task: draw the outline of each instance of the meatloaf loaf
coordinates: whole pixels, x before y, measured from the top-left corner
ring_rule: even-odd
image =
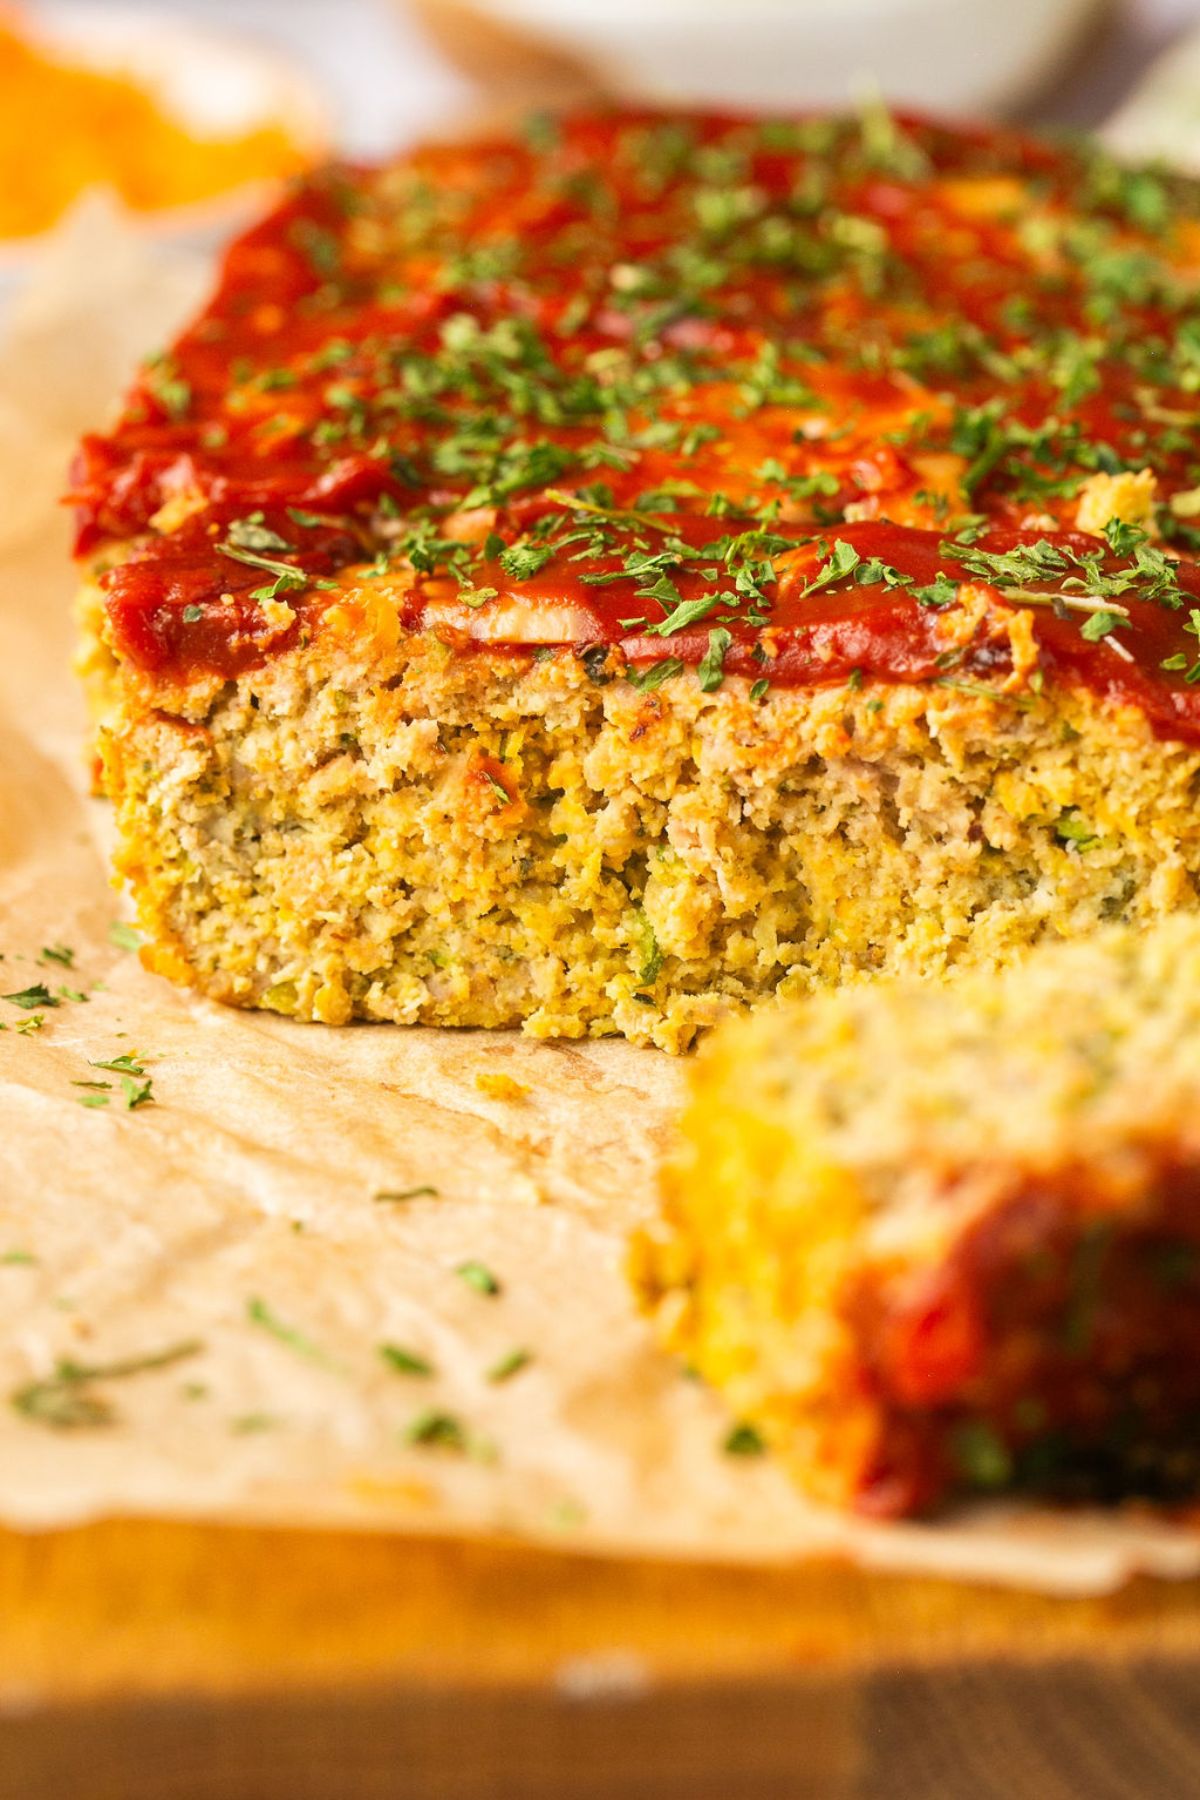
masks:
[[[664,1227],[639,1242],[634,1272],[669,1344],[726,1394],[739,1418],[779,1452],[818,1498],[884,1517],[924,1510],[952,1495],[1019,1487],[1077,1497],[1194,1500],[1200,1489],[1200,919],[1178,916],[1144,932],[1112,925],[1082,941],[1040,945],[998,977],[977,968],[944,983],[888,979],[761,1010],[721,1028],[700,1053],[679,1151],[666,1175]]]
[[[769,995],[895,970],[998,963],[1033,941],[1196,909],[1200,850],[1200,573],[1197,569],[1200,201],[1189,183],[1006,133],[956,130],[869,110],[857,117],[795,122],[596,113],[532,121],[520,136],[425,149],[383,168],[316,171],[229,251],[213,302],[171,349],[146,364],[113,431],[84,441],[74,472],[88,682],[97,715],[99,760],[152,967],[222,1000],[335,1023],[360,1018],[625,1036],[677,1050],[722,1013]]]

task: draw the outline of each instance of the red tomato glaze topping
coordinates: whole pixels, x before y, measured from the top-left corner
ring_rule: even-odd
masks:
[[[849,1308],[862,1353],[862,1389],[879,1407],[879,1437],[860,1472],[854,1503],[863,1512],[888,1517],[924,1510],[949,1495],[1016,1487],[1105,1502],[1134,1495],[1161,1502],[1193,1500],[1200,1466],[1200,1186],[1194,1166],[1165,1166],[1156,1177],[1151,1215],[1128,1222],[1095,1205],[1083,1175],[1062,1189],[1032,1181],[970,1231],[947,1262],[897,1286],[864,1284]]]
[[[1013,689],[1060,677],[1142,707],[1159,733],[1200,742],[1200,529],[1200,306],[1200,200],[1189,182],[1116,165],[1097,149],[1056,150],[1010,133],[954,130],[869,109],[858,118],[774,121],[612,113],[535,120],[514,139],[426,149],[386,168],[321,170],[229,251],[214,301],[169,353],[146,365],[114,432],[84,440],[73,473],[80,553],[106,548],[105,595],[117,654],[174,680],[199,670],[231,675],[299,642],[346,566],[395,580],[408,625],[437,624],[450,601],[476,641],[520,645],[547,639],[488,621],[568,613],[567,645],[619,644],[636,679],[653,687],[691,668],[710,691],[734,673],[765,687],[887,680]]]

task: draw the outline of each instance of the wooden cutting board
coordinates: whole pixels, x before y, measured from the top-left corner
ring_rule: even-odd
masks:
[[[606,1561],[506,1545],[120,1522],[36,1537],[0,1532],[0,1800],[743,1800],[1194,1800],[1200,1793],[1200,1583],[1136,1583],[1112,1597],[1070,1602],[934,1581],[883,1578],[832,1565],[778,1571]]]

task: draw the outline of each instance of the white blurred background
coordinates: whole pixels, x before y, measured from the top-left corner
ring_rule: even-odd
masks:
[[[352,154],[372,155],[441,125],[478,97],[464,66],[486,73],[505,93],[525,78],[548,83],[581,55],[607,57],[602,73],[612,83],[648,85],[652,94],[674,81],[678,99],[725,97],[686,91],[725,78],[732,102],[744,101],[757,81],[764,89],[763,105],[779,104],[781,91],[800,105],[845,98],[847,74],[875,78],[884,90],[924,83],[923,92],[888,93],[953,112],[980,108],[1048,122],[1092,126],[1109,118],[1165,50],[1200,28],[1200,0],[416,0],[425,23],[401,0],[121,0],[122,7],[159,15],[177,14],[219,29],[251,34],[285,49],[326,86],[335,105],[341,141]],[[513,45],[531,50],[529,67],[522,71]],[[1200,51],[1195,116],[1200,136]],[[105,0],[75,0],[86,9]]]

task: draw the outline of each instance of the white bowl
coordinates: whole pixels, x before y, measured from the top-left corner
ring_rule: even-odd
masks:
[[[793,110],[842,104],[872,83],[892,102],[946,114],[1010,105],[1049,79],[1067,56],[1088,22],[1104,11],[1108,0],[421,0],[420,13],[446,43],[459,42],[477,66],[482,59],[469,45],[470,26],[498,29],[497,46],[509,72],[521,45],[556,58],[620,98],[752,110]]]
[[[198,139],[237,135],[271,124],[283,125],[305,158],[315,159],[327,151],[332,138],[331,111],[317,86],[285,59],[264,47],[231,34],[213,32],[158,13],[90,3],[55,2],[22,19],[22,31],[62,61],[130,76],[149,89],[167,113]],[[208,246],[217,242],[240,223],[248,221],[278,184],[256,180],[192,205],[129,215],[142,231]],[[21,267],[43,240],[36,238],[0,241],[0,271]]]
[[[1143,76],[1135,89],[1105,126],[1102,135],[1115,154],[1130,159],[1161,160],[1194,174],[1200,174],[1200,32],[1192,32],[1164,53]]]

